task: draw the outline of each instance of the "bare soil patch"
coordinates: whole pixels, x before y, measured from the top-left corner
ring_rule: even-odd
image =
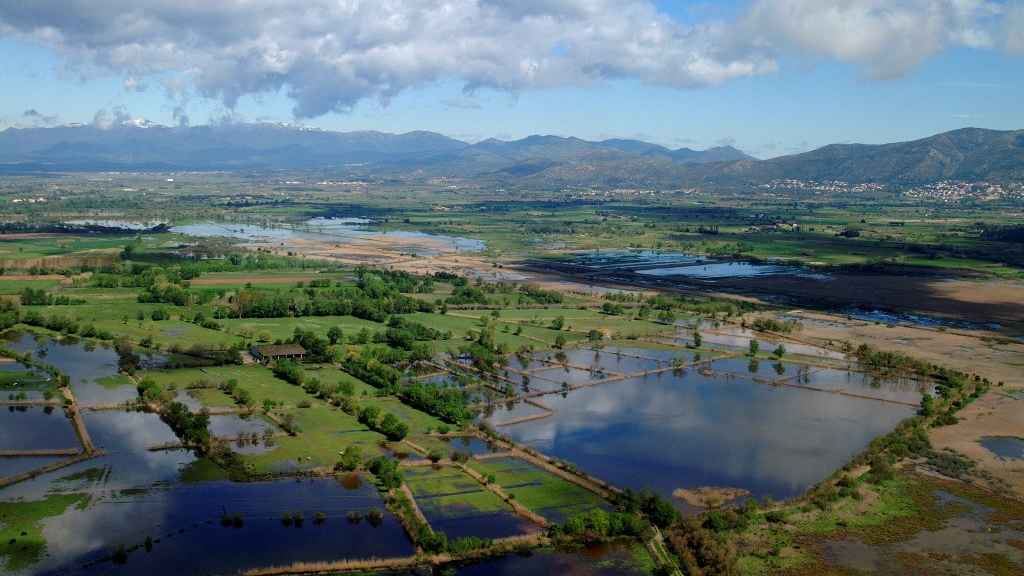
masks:
[[[980,468],[1011,487],[1019,499],[1024,499],[1024,463],[1001,460],[978,443],[983,436],[1018,436],[1024,433],[1024,401],[1008,394],[1007,390],[1024,387],[1024,343],[1009,342],[984,331],[949,331],[901,326],[888,326],[852,320],[839,316],[803,311],[795,311],[786,314],[807,319],[799,336],[802,340],[819,343],[847,341],[855,345],[864,342],[883,350],[897,351],[928,361],[985,377],[993,382],[993,387],[986,395],[959,412],[960,422],[955,425],[931,429],[929,438],[936,449],[950,448],[972,459]]]
[[[680,499],[692,506],[700,508],[716,508],[741,497],[748,496],[752,494],[747,490],[739,488],[725,487],[715,487],[707,486],[690,489],[678,488],[671,494],[676,498]]]
[[[996,388],[958,413],[960,422],[955,425],[931,429],[929,436],[933,446],[938,449],[950,448],[974,460],[979,468],[990,473],[1010,486],[1016,494],[1017,498],[1024,500],[1024,462],[999,458],[980,444],[983,436],[1018,436],[1024,434],[1024,400],[1018,400],[999,394],[1000,390]]]

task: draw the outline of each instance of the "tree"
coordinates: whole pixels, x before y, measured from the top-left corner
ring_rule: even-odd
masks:
[[[702,345],[702,337],[698,330],[694,330],[693,335],[693,348],[700,348]]]
[[[553,330],[559,331],[563,329],[565,322],[565,317],[560,315],[552,320],[549,327]]]
[[[781,359],[786,353],[786,350],[783,344],[780,343],[773,353],[776,357]]]
[[[564,335],[560,333],[560,334],[556,335],[554,343],[554,347],[561,349],[566,345],[567,341]]]
[[[351,445],[344,450],[340,459],[336,467],[346,471],[353,471],[359,468],[362,463],[362,451],[360,447],[356,445]]]
[[[326,334],[331,345],[335,345],[339,343],[343,337],[343,333],[340,327],[336,326],[331,326]]]
[[[749,345],[749,355],[754,356],[758,354],[759,350],[759,343],[756,339],[751,339]]]
[[[358,418],[360,422],[370,428],[374,428],[376,427],[380,412],[379,408],[375,406],[365,406],[360,411]]]

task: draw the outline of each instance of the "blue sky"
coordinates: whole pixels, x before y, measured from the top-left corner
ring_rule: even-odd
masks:
[[[573,46],[580,56],[569,55],[551,75],[522,76],[519,63],[536,55],[524,52],[508,63],[494,56],[483,66],[476,52],[446,54],[436,40],[410,31],[408,46],[451,61],[440,67],[431,60],[389,58],[383,62],[349,47],[338,48],[338,55],[371,62],[358,68],[359,80],[345,83],[331,77],[338,68],[275,67],[280,79],[262,86],[267,74],[237,77],[233,71],[253,66],[248,60],[231,61],[215,75],[201,65],[187,71],[186,61],[222,63],[221,46],[188,46],[190,58],[153,65],[152,52],[144,62],[124,58],[123,49],[96,40],[105,30],[63,30],[59,43],[37,32],[50,16],[43,10],[30,22],[7,16],[0,41],[0,127],[45,122],[92,122],[98,110],[116,111],[170,125],[184,112],[193,125],[230,117],[240,120],[293,121],[334,130],[435,131],[468,140],[517,138],[536,133],[570,135],[591,139],[626,137],[697,149],[729,143],[762,158],[800,151],[835,142],[877,143],[913,139],[965,126],[1005,129],[1024,128],[1024,61],[1006,31],[1008,14],[1018,6],[995,1],[993,11],[965,19],[957,12],[942,31],[919,40],[931,48],[891,58],[888,47],[830,41],[824,20],[822,37],[795,36],[784,30],[766,33],[761,43],[775,43],[770,51],[734,46],[755,20],[758,33],[777,25],[769,11],[801,0],[703,3],[631,1],[636,11],[615,34],[629,34],[656,18],[663,27],[718,25],[726,31],[701,34],[697,40],[656,40],[650,51],[624,54],[613,46],[620,36],[585,38],[570,30],[548,54],[562,55],[562,45]],[[660,55],[681,47],[685,54],[714,43],[713,59],[724,64],[711,80]],[[239,36],[224,43],[248,41],[248,34],[302,51],[308,38],[290,32],[278,39],[265,29],[240,28]],[[721,72],[732,62],[769,62],[769,67],[754,73]],[[617,23],[594,11],[579,17],[581,25]],[[843,15],[842,28],[864,25],[867,13]],[[965,32],[989,34],[991,42],[964,40]],[[806,18],[829,18],[836,14],[814,14],[811,8]],[[372,22],[352,28],[357,34],[372,27]],[[630,59],[651,58],[651,62],[633,66]],[[468,80],[480,86],[469,92],[463,90]],[[595,66],[612,71],[594,77]],[[885,4],[883,0],[854,0],[874,5]],[[902,0],[894,3],[926,3],[932,0]],[[899,41],[880,33],[879,42]],[[25,110],[37,110],[38,116],[24,117]],[[0,33],[6,19],[0,7]]]

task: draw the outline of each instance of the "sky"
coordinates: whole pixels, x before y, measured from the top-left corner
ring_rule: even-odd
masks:
[[[731,1],[569,0],[126,0],[37,0],[0,3],[0,128],[46,126],[75,122],[105,127],[131,118],[171,125],[264,121],[293,123],[333,130],[433,131],[469,141],[551,134],[593,139],[636,138],[673,147],[705,148],[730,144],[761,158],[793,153],[837,142],[879,143],[914,139],[966,126],[1000,129],[1024,129],[1024,0],[735,0]]]

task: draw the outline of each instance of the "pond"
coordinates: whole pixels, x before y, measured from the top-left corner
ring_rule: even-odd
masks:
[[[1005,460],[1024,460],[1024,438],[1004,436],[985,436],[980,439],[979,443],[985,448],[994,454],[1000,459]]]
[[[718,378],[690,370],[683,375],[670,372],[538,398],[555,411],[552,416],[499,428],[502,433],[550,455],[573,462],[585,471],[622,488],[650,488],[667,497],[677,488],[720,486],[745,488],[759,498],[767,496],[780,500],[798,495],[843,465],[874,438],[889,431],[916,411],[913,407],[792,388],[757,384],[749,377]],[[525,411],[519,407],[515,413],[498,411],[488,420],[498,426]]]
[[[478,455],[492,453],[497,451],[497,447],[475,436],[456,436],[441,439],[449,445],[450,450],[462,453],[467,453],[471,455]]]
[[[375,221],[359,218],[314,218],[297,225],[279,224],[259,225],[253,224],[204,222],[172,227],[170,231],[190,236],[203,237],[219,236],[257,242],[286,243],[290,241],[303,240],[337,243],[376,241],[386,241],[391,248],[403,252],[426,256],[457,252],[478,252],[485,249],[485,243],[479,240],[413,231],[392,230],[384,231],[374,229]]]

